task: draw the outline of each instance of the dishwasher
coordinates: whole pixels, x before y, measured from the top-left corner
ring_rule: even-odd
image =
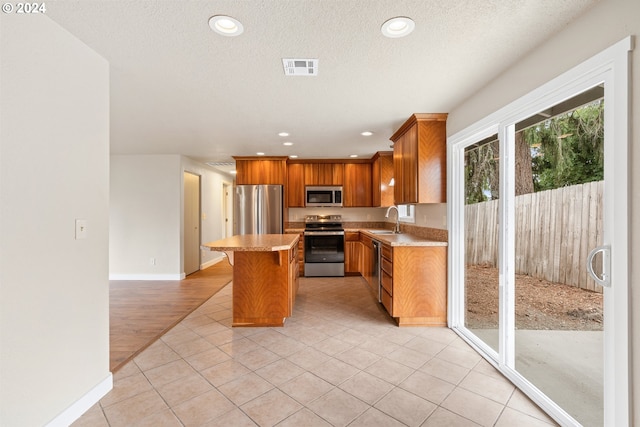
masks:
[[[381,258],[380,242],[372,240],[373,247],[372,256],[372,276],[374,285],[378,290],[378,302],[381,303],[381,263],[380,256]]]

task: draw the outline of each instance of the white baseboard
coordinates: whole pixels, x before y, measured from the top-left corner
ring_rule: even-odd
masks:
[[[226,258],[226,256],[224,255],[222,255],[218,257],[201,264],[200,269],[205,269],[214,265],[220,262]]]
[[[125,281],[129,280],[133,281],[137,280],[144,281],[182,280],[187,276],[183,273],[179,274],[109,274],[109,280],[118,281],[120,280]],[[200,265],[200,269],[204,269],[212,266],[226,259],[226,255],[221,253],[219,256]]]
[[[113,281],[124,280],[158,281],[167,280],[181,280],[186,277],[184,273],[179,274],[109,274],[109,280],[115,280]]]
[[[78,419],[113,388],[113,377],[110,372],[109,375],[102,381],[95,386],[87,393],[48,423],[47,422],[46,427],[67,427]]]

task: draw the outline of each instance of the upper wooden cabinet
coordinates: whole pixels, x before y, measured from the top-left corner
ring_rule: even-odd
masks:
[[[236,185],[255,184],[266,184],[287,185],[287,156],[259,157],[246,157],[234,156],[236,163]]]
[[[372,170],[372,206],[377,207],[387,207],[394,204],[394,187],[389,185],[394,176],[393,159],[393,152],[379,152],[373,157]]]
[[[287,186],[288,204],[289,207],[305,207],[305,177],[304,164],[300,163],[292,163],[288,165],[287,170],[288,177],[287,178],[288,182]]]
[[[370,162],[365,163],[344,163],[344,172],[345,182],[343,186],[343,207],[372,207],[372,167]]]
[[[288,160],[288,177],[287,181],[288,207],[305,207],[305,186],[343,186],[343,207],[372,207],[371,161],[361,161],[351,162],[343,160]]]
[[[316,186],[341,186],[344,182],[344,165],[341,163],[304,163],[304,173],[305,185]]]
[[[395,185],[394,190],[395,204],[432,203],[446,203],[446,122],[447,114],[413,114],[398,130],[390,139],[394,142],[393,161]]]

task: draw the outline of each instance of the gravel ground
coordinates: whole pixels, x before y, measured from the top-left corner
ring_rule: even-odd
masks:
[[[602,294],[562,284],[554,283],[524,275],[516,275],[516,329],[551,330],[603,330]],[[480,329],[498,327],[498,271],[495,267],[467,266],[466,281],[467,327]]]

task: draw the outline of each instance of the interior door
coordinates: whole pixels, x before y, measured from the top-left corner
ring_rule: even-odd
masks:
[[[224,236],[225,238],[233,236],[233,210],[232,187],[232,183],[223,183],[222,194],[223,194],[222,201],[222,212],[223,224]]]
[[[184,172],[184,261],[185,276],[200,270],[200,176],[188,172]]]

